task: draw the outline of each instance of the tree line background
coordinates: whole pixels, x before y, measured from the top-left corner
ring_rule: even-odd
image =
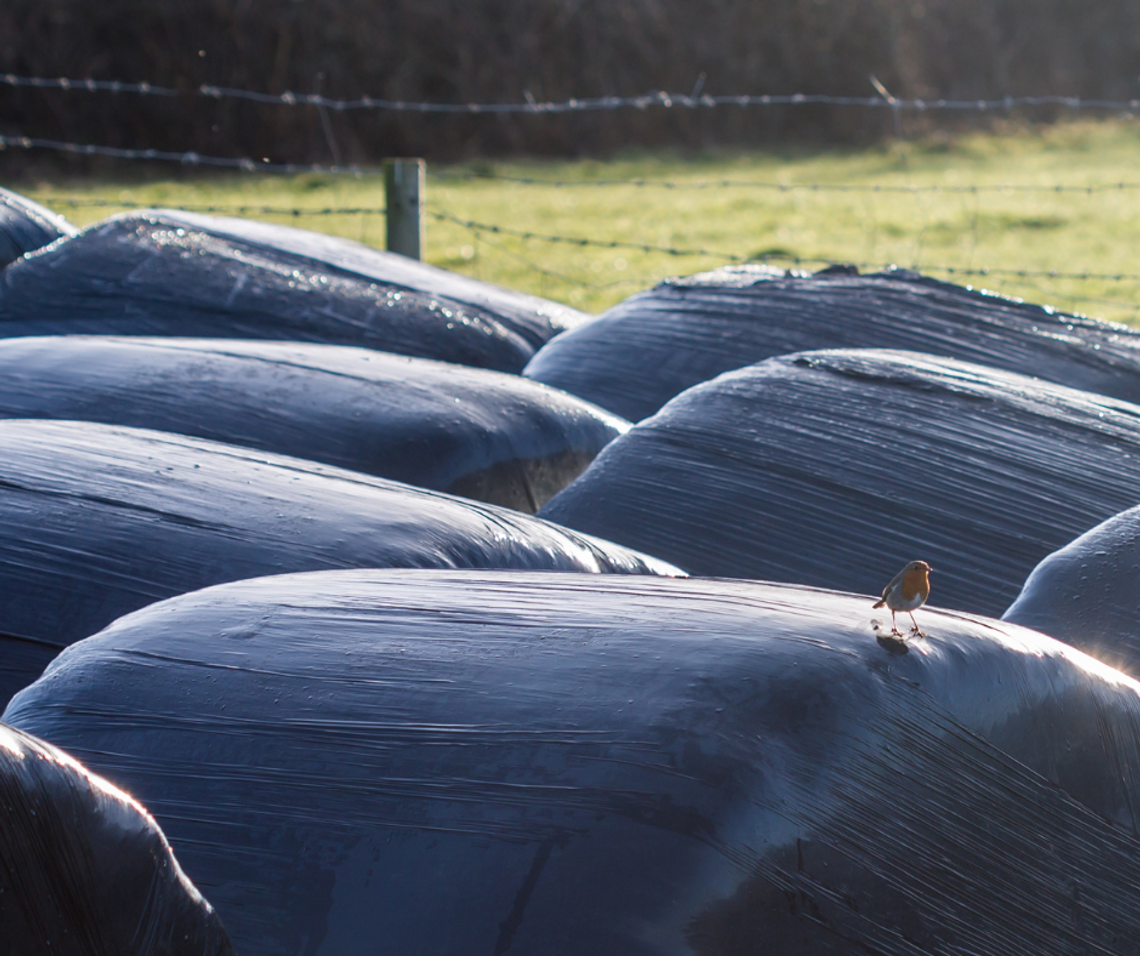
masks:
[[[178,99],[0,88],[0,133],[127,147],[164,149],[297,162],[330,163],[333,151],[317,110],[206,100],[192,93],[203,83],[267,91],[441,102],[519,102],[527,91],[539,101],[692,89],[702,73],[705,93],[874,95],[867,76],[873,72],[896,96],[965,99],[1044,94],[1121,99],[1140,98],[1140,4],[1133,0],[99,0],[6,0],[0,7],[0,73],[139,81],[185,90]],[[890,111],[822,107],[659,109],[555,116],[431,116],[369,112],[329,113],[333,141],[344,162],[370,163],[384,156],[416,155],[438,160],[484,155],[603,155],[636,147],[739,147],[790,141],[860,142],[890,134]],[[937,124],[987,122],[987,117],[938,115]],[[931,119],[909,114],[905,120],[916,131]],[[1051,114],[1043,109],[1026,118],[1047,121]]]

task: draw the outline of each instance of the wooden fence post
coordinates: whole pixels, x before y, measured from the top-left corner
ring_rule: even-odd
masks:
[[[387,250],[417,260],[422,260],[425,246],[425,228],[423,210],[425,199],[426,163],[421,159],[394,159],[384,161],[387,232]]]

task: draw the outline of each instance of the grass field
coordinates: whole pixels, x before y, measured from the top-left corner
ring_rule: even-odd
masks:
[[[609,161],[499,162],[428,168],[428,260],[437,265],[597,312],[667,276],[712,269],[736,257],[813,268],[830,261],[876,268],[892,263],[1064,309],[1140,325],[1140,122],[1125,119],[920,141],[858,151],[831,150],[694,157],[639,155]],[[194,175],[158,170],[130,179],[45,180],[34,177],[6,184],[84,225],[119,210],[117,203],[196,207],[267,206],[303,210],[299,216],[250,212],[254,217],[324,231],[384,247],[383,214],[320,214],[321,209],[383,208],[383,185],[379,176],[323,176]],[[707,252],[689,255],[554,242],[463,227],[442,216],[544,235]],[[1126,277],[1077,279],[1003,274],[1016,271]],[[511,183],[508,178],[539,179],[544,184]],[[990,270],[982,276],[949,270]]]

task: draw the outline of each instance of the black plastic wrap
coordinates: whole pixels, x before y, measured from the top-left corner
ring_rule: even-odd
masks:
[[[1140,506],[1108,519],[1053,553],[1033,569],[1016,600],[1003,615],[1003,619],[1031,627],[1074,646],[1133,675],[1140,675]]]
[[[552,956],[917,956],[930,953],[1020,956],[1140,953],[1140,685],[1065,645],[1014,625],[926,609],[917,612],[930,638],[913,640],[907,653],[879,645],[872,627],[890,620],[864,597],[738,581],[439,571],[356,571],[283,576],[225,585],[149,607],[69,649],[5,712],[5,720],[60,744],[145,801],[165,829],[188,874],[205,888],[244,956],[300,953]]]
[[[629,423],[575,397],[513,375],[350,347],[258,341],[114,338],[109,336],[53,336],[0,339],[0,417],[74,419],[151,428],[288,454],[531,512],[576,477],[606,443],[629,428]]]
[[[42,206],[6,189],[0,188],[0,270],[26,253],[43,247],[60,238],[74,236],[78,231],[66,220]]]
[[[887,350],[834,350],[779,357],[729,373],[689,390],[609,445],[586,471],[539,512],[542,517],[658,555],[694,574],[779,580],[877,595],[899,569],[913,558],[932,563],[932,603],[997,616],[1010,604],[1036,562],[1090,526],[1140,501],[1140,406],[954,360]]]
[[[330,568],[377,567],[505,568],[626,573],[675,573],[667,564],[510,510],[301,460],[165,433],[82,422],[0,420],[0,703],[27,683],[62,646],[88,636],[121,615],[152,602],[204,586],[259,575]]]
[[[218,916],[181,870],[160,828],[141,805],[58,749],[23,732],[0,724],[0,953],[11,956],[231,956],[234,952]]]
[[[70,333],[260,338],[353,345],[511,372],[519,372],[537,348],[551,336],[584,320],[586,316],[559,304],[502,289],[394,254],[381,252],[350,241],[287,227],[166,210],[149,210],[115,216],[87,228],[75,238],[20,261],[0,272],[0,337]]]
[[[843,269],[808,275],[746,265],[670,281],[625,300],[586,325],[558,337],[533,358],[523,374],[590,400],[634,422],[652,414],[674,395],[721,373],[785,353],[828,348],[891,348],[912,350],[976,362],[1140,403],[1140,332],[1126,327],[1090,320],[899,270],[862,276]]]

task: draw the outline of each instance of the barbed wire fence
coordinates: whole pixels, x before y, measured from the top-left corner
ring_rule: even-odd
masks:
[[[1030,107],[1057,106],[1074,110],[1140,111],[1140,99],[1122,100],[1090,99],[1053,95],[964,100],[895,98],[873,77],[869,78],[879,95],[862,97],[796,93],[783,95],[753,94],[710,95],[700,93],[701,79],[691,94],[655,91],[635,96],[610,96],[541,103],[528,93],[520,103],[445,103],[411,102],[364,96],[351,99],[328,98],[318,93],[304,94],[289,92],[278,94],[204,84],[188,91],[146,83],[20,76],[0,73],[0,83],[10,86],[94,93],[117,93],[157,97],[181,97],[189,94],[215,100],[236,99],[287,107],[316,106],[341,112],[363,110],[456,114],[529,114],[585,112],[622,109],[748,107],[830,105],[923,112],[944,110],[985,112]]]
[[[755,108],[819,105],[900,112],[972,111],[981,113],[1047,106],[1078,112],[1133,115],[1140,113],[1140,100],[1119,101],[1056,96],[1029,96],[971,100],[897,99],[871,76],[877,96],[859,97],[812,94],[714,96],[700,93],[701,82],[689,95],[657,91],[637,96],[613,96],[540,103],[527,93],[522,102],[457,104],[409,102],[363,96],[351,99],[336,99],[314,94],[272,93],[205,85],[187,91],[153,84],[85,79],[30,77],[0,73],[0,86],[35,88],[76,93],[154,97],[198,97],[208,100],[236,99],[282,108],[315,107],[322,110],[487,115],[508,113],[542,115],[621,110]],[[678,192],[740,189],[777,194],[945,195],[962,197],[1048,195],[1063,197],[1123,195],[1140,191],[1140,180],[1082,184],[1064,183],[893,184],[885,183],[786,182],[744,178],[680,180],[644,178],[562,179],[446,169],[432,172],[432,180],[441,184],[483,182],[561,190],[624,188]],[[594,292],[644,284],[645,279],[625,278],[600,283],[551,268],[505,243],[511,239],[528,249],[553,245],[640,253],[675,261],[697,259],[702,267],[764,263],[800,269],[829,266],[834,260],[774,252],[746,255],[721,249],[552,234],[464,217],[430,200],[424,211],[430,220],[466,231],[475,242],[492,249],[537,275]],[[373,167],[292,163],[263,158],[210,156],[197,152],[130,148],[6,134],[0,136],[0,149],[39,150],[75,155],[246,173],[366,178],[379,174]],[[1120,297],[1073,295],[1050,288],[1051,296],[1073,302],[1106,305],[1140,319],[1140,272],[947,265],[912,263],[923,272],[952,280],[985,280],[1028,287],[1037,280],[1115,285],[1127,290]],[[295,221],[336,217],[385,218],[385,206],[284,206],[261,204],[179,204],[179,209],[210,214],[286,218]],[[145,203],[53,194],[40,199],[58,211],[83,207],[122,210],[146,208]],[[894,263],[844,261],[864,271],[878,270]]]

